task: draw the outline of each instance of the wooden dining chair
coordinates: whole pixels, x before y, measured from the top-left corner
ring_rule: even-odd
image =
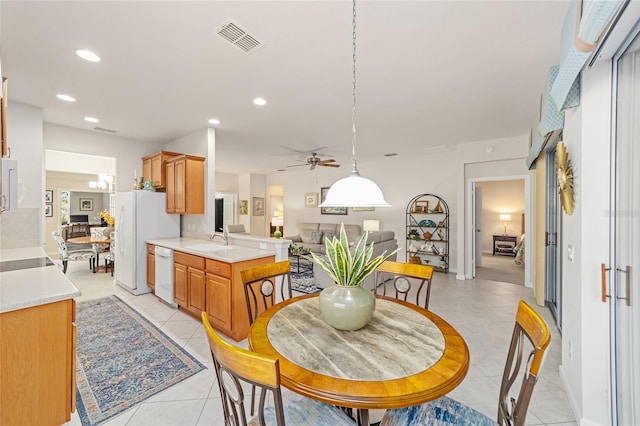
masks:
[[[374,291],[376,294],[389,295],[398,299],[411,302],[428,310],[432,278],[434,267],[428,265],[404,263],[392,261],[385,261],[376,269],[375,276],[375,284]],[[387,285],[386,281],[390,278],[392,279],[392,289],[387,289]],[[415,298],[411,296],[412,290],[415,290]]]
[[[206,312],[202,312],[202,320],[208,339],[220,393],[223,411],[226,425],[252,426],[277,425],[302,425],[329,426],[354,425],[354,421],[334,406],[310,399],[281,388],[280,382],[279,359],[264,355],[233,345],[220,337],[212,327]],[[248,420],[245,412],[243,382],[260,388],[260,396],[257,417]]]
[[[381,422],[381,426],[418,425],[456,425],[465,424],[478,426],[493,425],[523,426],[534,387],[537,381],[546,350],[550,343],[551,338],[548,326],[542,317],[529,305],[521,300],[518,306],[515,324],[500,388],[498,407],[497,423],[483,414],[449,397],[445,397],[420,405],[397,409],[387,410]],[[511,395],[512,387],[521,373],[523,373],[522,382],[516,396]],[[523,363],[523,357],[525,342],[524,336],[532,348]]]
[[[274,304],[292,297],[290,270],[290,264],[289,260],[258,266],[241,271],[241,278],[243,282],[248,315],[249,319],[249,325],[252,325],[259,314]],[[253,415],[255,406],[255,387],[252,387],[251,404],[251,415]]]

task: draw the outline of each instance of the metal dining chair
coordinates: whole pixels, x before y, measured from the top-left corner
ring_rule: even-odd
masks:
[[[390,410],[386,412],[381,422],[381,426],[437,425],[456,425],[465,424],[477,426],[494,425],[523,426],[534,387],[537,381],[545,353],[550,343],[551,338],[548,326],[542,317],[529,305],[521,300],[518,306],[515,324],[500,388],[498,408],[497,422],[472,408],[449,397],[444,397],[425,404]],[[524,370],[520,387],[515,396],[511,394],[513,386],[522,370]],[[523,363],[523,357],[525,342],[525,337],[532,348]]]
[[[277,302],[291,298],[292,296],[290,269],[291,268],[289,260],[258,266],[240,271],[243,283],[249,321],[249,325],[251,326],[259,314]],[[255,402],[255,387],[252,387],[251,404],[251,416],[254,412]]]
[[[202,320],[208,339],[220,393],[223,411],[226,425],[254,426],[273,425],[300,425],[331,426],[354,425],[354,421],[334,406],[314,400],[281,388],[279,362],[277,358],[262,355],[234,345],[221,338],[211,326],[206,312],[202,312]],[[243,383],[252,385],[260,389],[260,396],[257,417],[248,420],[244,403]]]
[[[431,287],[431,283],[434,267],[428,265],[404,263],[392,261],[385,261],[375,270],[375,286],[374,291],[376,294],[389,295],[398,299],[411,302],[428,310]],[[390,278],[392,281],[392,289],[387,289],[387,282]],[[415,290],[415,298],[411,297],[412,289]]]

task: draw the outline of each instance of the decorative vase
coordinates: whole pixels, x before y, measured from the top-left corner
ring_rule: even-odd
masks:
[[[342,286],[335,284],[322,290],[319,296],[320,312],[321,316],[325,322],[337,329],[341,330],[350,331],[359,329],[365,326],[372,318],[375,308],[375,297],[372,292],[367,289],[360,286]]]

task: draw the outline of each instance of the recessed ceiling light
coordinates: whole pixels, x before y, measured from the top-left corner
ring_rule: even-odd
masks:
[[[94,123],[98,123],[100,121],[96,118],[92,117],[84,117],[84,120],[88,122]]]
[[[101,58],[93,52],[92,51],[79,49],[80,50],[76,50],[76,54],[83,59],[84,59],[91,62],[100,62]]]
[[[77,100],[73,97],[65,94],[58,94],[57,97],[59,99],[68,102],[74,102]]]
[[[215,118],[212,118],[208,120],[208,123],[215,125],[220,124],[220,121],[219,120]]]
[[[253,100],[253,103],[256,105],[262,106],[266,105],[267,101],[265,99],[258,97]]]

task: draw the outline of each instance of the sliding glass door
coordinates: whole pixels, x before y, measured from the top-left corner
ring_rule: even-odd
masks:
[[[616,425],[640,425],[640,282],[638,271],[640,273],[640,36],[636,27],[635,35],[622,53],[614,59],[614,73],[617,83],[615,113],[615,134],[613,156],[612,208],[613,212],[612,223],[613,232],[611,273],[612,353],[612,411]]]

